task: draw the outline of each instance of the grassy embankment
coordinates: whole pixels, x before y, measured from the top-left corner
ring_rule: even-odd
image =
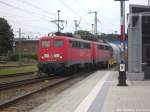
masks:
[[[12,68],[4,69],[0,69],[0,75],[12,74],[21,73],[33,72],[37,71],[37,66],[35,65],[31,65],[27,66],[24,66]]]

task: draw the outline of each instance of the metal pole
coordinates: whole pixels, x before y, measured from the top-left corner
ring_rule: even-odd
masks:
[[[95,13],[95,34],[97,34],[97,11],[93,12]]]
[[[59,16],[60,10],[56,11],[58,12],[58,32],[60,32],[59,28],[60,30],[59,26],[60,27],[59,25],[59,20],[60,22]]]
[[[19,66],[22,65],[21,60],[21,28],[19,28],[19,47],[18,51],[19,59]]]
[[[126,44],[125,39],[126,41],[125,29],[125,1],[123,1],[123,27],[124,25],[123,31],[123,35],[124,41],[123,39],[123,44],[124,54],[123,52],[124,56],[123,59],[124,57],[124,61],[126,61],[126,56],[125,58],[126,54],[125,42]]]
[[[125,1],[120,1],[120,5],[121,15],[121,24],[120,28],[121,36],[121,61],[119,67],[120,68],[119,71],[118,84],[116,85],[121,86],[127,86],[126,81],[126,71],[125,56]]]
[[[76,19],[75,21],[74,19],[75,27],[75,31],[77,31],[78,24]]]
[[[125,62],[123,61],[125,61],[125,1],[120,1],[121,5],[120,9],[121,7],[121,27],[120,25],[121,29],[120,27],[121,32],[120,30],[121,34],[121,49],[122,47],[121,61]]]
[[[95,14],[94,21],[95,25],[94,23],[95,26],[94,30],[94,34],[97,34],[97,11],[91,12],[92,11],[89,12],[90,14],[93,13]]]
[[[139,61],[140,61],[139,64],[140,62],[138,69],[139,67],[139,72],[142,72],[142,65],[141,67],[142,59],[142,14],[139,14],[139,43],[140,41],[139,46],[140,46],[139,53],[140,51],[139,55],[140,54],[139,58],[140,56]]]
[[[150,6],[150,0],[148,0],[148,6]]]

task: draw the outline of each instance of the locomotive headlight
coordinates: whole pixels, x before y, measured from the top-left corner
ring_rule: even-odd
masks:
[[[44,54],[44,58],[48,58],[49,56],[49,54]]]
[[[41,55],[41,59],[44,59],[43,55],[42,57]]]
[[[62,56],[58,57],[61,59],[64,57]]]

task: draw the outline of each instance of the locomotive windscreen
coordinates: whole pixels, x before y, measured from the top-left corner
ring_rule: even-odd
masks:
[[[48,48],[50,46],[50,42],[47,40],[43,40],[41,43],[42,47],[44,48]]]
[[[57,47],[62,47],[64,45],[64,41],[62,40],[55,40],[54,42],[54,46]]]

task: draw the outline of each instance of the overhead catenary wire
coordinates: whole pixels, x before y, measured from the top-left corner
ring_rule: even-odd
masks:
[[[24,0],[16,0],[23,3],[24,3],[33,7],[36,9],[40,10],[40,11],[49,15],[55,15],[55,13],[52,13],[46,10],[41,8],[41,7],[35,5]]]
[[[44,20],[42,19],[47,20],[43,18],[36,18],[38,17],[32,18],[34,17],[31,18],[26,16],[13,14],[14,13],[6,12],[7,11],[3,12],[1,9],[0,12],[2,14],[7,14],[2,16],[5,18],[9,18],[10,19],[14,18],[16,19],[12,21],[16,21],[16,24],[20,19],[21,18],[23,18],[24,22],[28,22],[30,21],[35,22],[40,21]],[[47,22],[49,22],[48,19]],[[21,20],[22,20],[23,19],[21,19]]]
[[[70,10],[68,11],[70,11],[74,14],[79,16],[80,19],[81,17],[82,16],[77,13],[79,12],[77,12],[73,9],[71,8],[73,7],[71,7],[63,1],[61,0],[57,0],[67,8]]]
[[[80,20],[79,20],[81,24],[81,22],[82,18],[86,16],[82,16],[80,15],[75,11],[71,8],[71,7],[61,0],[57,0],[60,2],[66,7],[69,9],[75,14],[79,16]],[[82,11],[83,9],[87,16],[88,12],[82,7]],[[81,6],[81,5],[78,1],[74,0],[76,3],[77,4]],[[87,24],[91,24],[86,20],[84,22],[86,21]]]
[[[31,28],[35,29],[39,31],[41,31],[40,29],[42,29],[42,31],[46,31],[46,32],[53,31],[53,28],[52,30],[50,26],[49,28],[47,23],[50,23],[50,20],[47,19],[50,17],[40,14],[39,14],[35,12],[34,13],[31,9],[30,11],[22,7],[18,6],[16,6],[17,4],[15,5],[11,3],[0,0],[0,4],[1,4],[7,7],[17,10],[17,11],[26,13],[28,15],[21,14],[23,13],[18,13],[14,14],[10,12],[9,12],[6,10],[4,11],[5,18],[7,18],[11,24],[14,23],[16,24],[11,26],[14,28],[17,28],[21,26],[23,26],[22,28],[27,30],[31,30]],[[40,22],[37,21],[40,21],[40,19],[42,20],[46,20],[47,22],[46,24],[44,23],[42,22],[46,22],[44,21]],[[32,23],[32,24],[28,23],[30,24],[25,24],[29,22],[32,21]],[[37,19],[36,21],[32,19],[35,19],[33,18]],[[37,22],[39,23],[37,25],[35,22]],[[29,19],[30,15],[32,18]],[[45,24],[46,25],[40,25],[43,24],[41,23]],[[5,12],[8,12],[7,15]],[[13,15],[15,17],[12,17]],[[43,10],[42,12],[44,13]],[[33,22],[35,23],[34,25]],[[10,16],[11,14],[12,16]],[[25,22],[22,22],[23,21]],[[15,32],[15,29],[14,30]]]
[[[73,0],[80,8],[81,9],[86,13],[87,13],[87,11],[81,4],[78,0]]]
[[[61,0],[57,0],[60,2],[67,8],[71,10],[74,14],[79,16],[80,20],[79,19],[80,23],[83,16],[79,15],[78,12],[77,12],[64,2]],[[82,10],[85,10],[86,14],[85,15],[89,14],[88,13],[85,9]],[[83,21],[85,22],[85,21],[89,24],[87,20]],[[76,3],[79,4],[79,3],[80,2]],[[74,1],[75,1],[76,0],[74,0]]]
[[[21,2],[27,4],[43,12],[44,13],[45,13],[49,14],[50,13],[49,12],[44,9],[41,8],[31,3],[27,2],[24,0],[16,0]],[[61,0],[59,0],[64,6],[71,10],[74,14],[79,16],[81,19],[81,17],[77,12],[64,2]],[[82,9],[86,12],[86,11],[83,7]],[[81,3],[77,2],[78,5]],[[50,15],[51,14],[52,14],[51,12]]]
[[[108,2],[96,10],[98,11],[103,10],[110,5],[113,1],[112,0],[108,0]]]
[[[29,11],[19,7],[17,7],[11,4],[7,3],[3,1],[0,1],[0,4],[2,4],[15,9],[22,11],[26,13],[35,13],[30,11]]]
[[[85,15],[84,16],[80,16],[80,20],[79,21],[81,22],[83,18],[87,15],[88,15],[88,12],[87,11],[81,4],[78,0],[73,0],[79,7],[80,5],[80,7],[85,13]],[[86,21],[86,24],[90,24],[86,19],[84,22]]]
[[[26,24],[25,22],[29,22],[31,21],[33,22],[31,23],[36,22],[35,20],[28,19],[30,18],[26,15],[27,16],[19,15],[14,14],[16,15],[12,14],[14,13],[8,12],[7,15],[3,16],[4,17],[8,20],[10,20],[7,22],[16,23],[14,24],[16,25],[11,27],[15,27],[18,26],[19,28],[22,23],[23,28],[26,27],[25,30],[27,28],[28,29],[32,27],[30,26],[37,28],[35,29],[39,28],[37,26],[38,24],[30,25],[32,24]],[[30,17],[32,13],[32,15],[33,15],[33,12],[29,11],[24,9],[8,3],[6,2],[0,1],[0,4],[4,5],[11,8],[18,10],[18,11],[27,13]],[[48,20],[41,15],[40,15],[36,13],[34,13],[36,16],[33,16],[31,17],[35,17],[35,19],[39,19],[40,22],[40,18],[42,20],[46,20],[48,24],[49,22],[50,24],[49,20]],[[24,20],[24,22],[22,22],[21,23],[22,19],[18,19],[21,18],[25,19],[25,18],[29,20]],[[44,28],[45,30],[48,29],[48,27],[46,28],[47,27]],[[40,28],[41,26],[43,30],[43,26],[40,25]],[[14,20],[12,16],[16,17],[14,18]],[[9,15],[12,15],[10,18]],[[7,12],[7,11],[8,10],[4,11]],[[39,23],[38,20],[37,21]]]
[[[14,18],[13,16],[14,19],[16,14],[16,22],[17,20],[17,19],[21,21],[21,19],[22,17],[24,21],[25,19],[25,22],[31,21],[32,23],[32,21],[35,22],[39,20],[36,20],[32,19],[33,16],[36,19],[46,20],[46,21],[50,23],[49,17],[46,15],[50,15],[50,16],[54,14],[44,9],[30,1],[22,0],[17,0],[16,2],[18,3],[19,1],[23,3],[24,3],[23,6],[26,6],[24,7],[29,6],[26,8],[22,7],[22,4],[20,3],[21,5],[20,6],[17,4],[13,4],[13,2],[9,2],[7,1],[5,2],[4,0],[0,0],[0,4],[2,4],[6,6],[10,7],[21,12],[24,12],[28,14],[28,15],[23,14],[19,13],[14,14]],[[61,3],[62,4],[68,9],[70,9],[68,10],[72,12],[71,16],[73,14],[80,17],[81,19],[83,16],[84,20],[79,20],[83,28],[85,27],[82,25],[81,21],[83,22],[83,24],[87,24],[91,29],[91,24],[88,19],[85,19],[85,16],[89,14],[84,15],[84,13],[82,13],[83,15],[82,17],[81,13],[77,13],[79,12],[73,8],[71,4],[70,4],[64,0],[59,0]],[[83,6],[82,8],[82,5],[79,0],[73,0],[77,2],[76,3],[76,4],[74,5],[79,4],[78,6],[79,6],[79,9],[85,12],[86,12],[86,10]],[[72,24],[74,19],[73,17],[74,16],[70,17],[69,18],[71,22],[72,20]],[[103,11],[103,8],[107,7],[106,5],[101,7],[100,7]],[[31,10],[27,8],[30,7],[31,9],[35,9],[33,10]],[[110,1],[106,4],[111,3]],[[3,12],[7,11],[8,13],[8,10],[6,10]],[[78,8],[76,5],[77,9],[78,9]],[[12,13],[10,12],[9,12],[10,14]],[[74,3],[76,2],[72,2]],[[29,14],[29,18],[28,16]],[[31,19],[30,18],[31,15]],[[80,26],[79,28],[81,28]],[[38,10],[35,10],[36,9]],[[35,15],[37,16],[34,16]],[[25,18],[26,17],[28,18]],[[40,18],[37,18],[38,17]]]
[[[34,14],[43,18],[43,15],[41,15],[37,13],[30,11],[24,9],[11,4],[6,2],[0,1],[0,4],[2,4],[9,7],[16,9],[16,10],[24,12],[28,14],[31,13],[29,14]]]
[[[69,9],[70,12],[71,10],[73,14],[74,12],[74,14],[79,16],[79,17],[81,16],[77,13],[79,12],[77,12],[73,9],[71,8],[73,7],[71,7],[64,2],[64,1],[61,0],[57,0],[65,6],[65,7]]]

